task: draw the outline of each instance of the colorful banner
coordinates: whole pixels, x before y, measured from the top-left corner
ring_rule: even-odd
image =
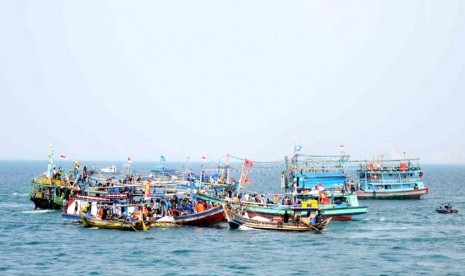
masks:
[[[253,166],[253,161],[249,159],[245,158],[243,164],[241,174],[240,182],[241,186],[244,184],[250,185],[250,180],[248,177],[250,173]]]

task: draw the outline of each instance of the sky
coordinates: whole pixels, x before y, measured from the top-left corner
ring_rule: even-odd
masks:
[[[283,160],[298,143],[306,154],[338,154],[341,144],[353,160],[382,155],[386,158],[416,157],[426,164],[465,164],[465,1],[273,1],[176,1],[48,1],[0,0],[0,142],[0,160],[46,160],[50,143],[54,146],[56,156],[62,154],[71,159],[125,161],[129,156],[135,161],[158,161],[161,154],[169,161],[184,161],[187,155],[195,162],[205,156],[210,160],[229,154],[261,161]]]

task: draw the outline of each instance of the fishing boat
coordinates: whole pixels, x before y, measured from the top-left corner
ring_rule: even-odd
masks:
[[[453,209],[451,205],[450,204],[446,205],[442,204],[436,209],[436,212],[443,214],[449,214],[458,213],[458,211],[457,209]]]
[[[48,166],[47,171],[32,179],[31,184],[32,188],[29,197],[34,204],[34,209],[47,209],[58,210],[62,208],[64,200],[69,198],[70,195],[76,187],[74,186],[75,179],[64,171],[60,167],[56,168],[53,161],[54,148],[50,146],[48,158]]]
[[[40,176],[33,179],[31,183],[32,187],[32,190],[29,196],[30,200],[34,203],[34,209],[47,209],[58,210],[62,208],[63,204],[63,200],[69,196],[74,187],[64,184],[61,179],[55,179],[48,177],[45,174]]]
[[[198,212],[193,214],[185,215],[174,217],[174,222],[181,225],[191,226],[195,226],[210,227],[219,225],[223,221],[225,217],[222,205],[217,205],[207,210]]]
[[[102,229],[124,230],[129,231],[147,231],[149,227],[141,220],[133,221],[131,219],[115,220],[103,220],[99,218],[94,218],[83,215],[82,218],[82,222],[83,226],[87,228],[94,227]]]
[[[285,219],[281,220],[265,221],[267,220],[259,220],[247,218],[235,212],[230,208],[223,206],[226,218],[231,229],[236,229],[240,227],[246,227],[255,229],[268,230],[284,231],[295,232],[301,232],[320,231],[326,228],[332,218],[320,219],[322,218],[317,219],[317,216],[311,216],[316,214],[317,209],[305,208],[295,208],[293,212],[297,215],[304,211],[309,215],[305,217],[300,217],[300,219],[292,222],[285,222]]]
[[[105,167],[100,169],[101,172],[109,174],[114,174],[118,173],[118,170],[115,165],[113,165],[111,166]]]
[[[378,160],[371,162],[361,162],[357,171],[358,180],[360,187],[356,187],[352,188],[356,193],[359,199],[419,199],[428,193],[428,189],[423,182],[423,172],[419,164],[419,159],[384,160],[381,156]]]
[[[74,222],[82,222],[82,217],[85,213],[89,213],[94,216],[96,216],[98,212],[98,208],[102,206],[109,206],[115,203],[116,201],[106,197],[100,197],[84,195],[76,195],[67,200],[66,199],[63,201],[62,214],[62,218],[69,221]]]
[[[321,215],[325,217],[331,217],[336,221],[345,221],[352,220],[353,216],[356,215],[366,214],[368,209],[367,206],[359,206],[356,194],[343,193],[329,190],[327,191],[306,191],[293,195],[294,201],[293,205],[273,204],[260,204],[243,202],[246,211],[251,218],[258,216],[269,218],[282,216],[286,211],[293,216],[294,213],[291,207],[296,206],[306,207],[309,206],[319,209]]]
[[[318,207],[323,217],[331,217],[335,220],[342,221],[352,220],[352,216],[366,214],[368,211],[368,207],[359,204],[357,194],[351,192],[346,188],[347,178],[344,168],[344,163],[348,161],[349,156],[344,154],[338,155],[307,155],[295,153],[290,162],[285,157],[286,169],[281,176],[281,187],[285,189],[285,199],[289,200],[288,205],[303,204],[304,206],[310,204]],[[252,211],[259,213],[258,209],[251,207]]]
[[[166,226],[170,226],[171,223],[175,226],[186,226],[209,227],[218,226],[222,222],[223,222],[225,217],[222,205],[217,205],[205,211],[196,211],[195,213],[177,216],[170,216],[172,215],[162,217],[154,221],[151,225],[153,227]]]

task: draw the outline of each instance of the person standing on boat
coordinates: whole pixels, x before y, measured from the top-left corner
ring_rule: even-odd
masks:
[[[230,198],[232,198],[232,193],[233,189],[232,188],[232,184],[230,183],[228,183],[227,190],[229,199]]]
[[[66,198],[64,198],[63,201],[62,208],[64,213],[66,213],[67,209],[67,206],[68,202]]]
[[[289,215],[286,209],[285,212],[283,216],[283,221],[284,223],[288,223],[289,221]]]
[[[88,173],[87,168],[88,167],[84,166],[83,171],[83,181],[86,182],[87,182],[88,177]]]
[[[106,207],[103,207],[102,215],[101,219],[104,220],[106,220],[108,215],[108,211]]]

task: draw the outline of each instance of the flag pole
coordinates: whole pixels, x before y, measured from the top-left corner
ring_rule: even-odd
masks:
[[[239,179],[239,184],[238,188],[237,193],[239,193],[242,187],[243,181],[244,177],[245,178],[244,168],[245,158],[243,162],[242,163],[241,172],[240,181]]]

